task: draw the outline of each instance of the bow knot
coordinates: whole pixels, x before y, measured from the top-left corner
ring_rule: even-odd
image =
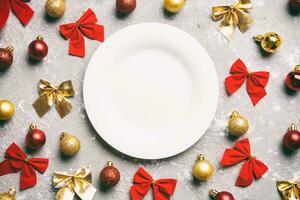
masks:
[[[295,182],[291,181],[287,181],[283,180],[285,181],[277,181],[277,188],[281,194],[283,198],[283,200],[300,200],[300,180],[299,180]]]
[[[11,8],[17,17],[24,26],[27,25],[30,20],[34,14],[34,12],[24,1],[20,0],[2,0],[2,3],[0,0],[0,29],[2,29],[4,25],[5,25],[9,16],[10,8]]]
[[[52,84],[45,80],[40,80],[38,84],[39,91],[38,91],[40,96],[39,96],[33,104],[33,106],[38,114],[41,118],[46,112],[48,112],[53,105],[56,104],[56,109],[61,118],[62,118],[71,112],[72,108],[72,106],[70,102],[65,98],[72,97],[76,94],[75,93],[71,80],[66,81],[62,83],[58,86],[53,86]]]
[[[228,94],[231,95],[237,91],[243,84],[246,80],[246,85],[247,91],[254,106],[267,94],[265,90],[265,88],[268,82],[269,78],[269,72],[263,71],[253,72],[249,72],[246,66],[242,60],[238,59],[232,66],[230,70],[230,76],[228,76],[225,80],[225,84]]]
[[[249,0],[238,0],[234,5],[226,6],[217,6],[212,8],[212,17],[214,21],[217,21],[222,20],[220,25],[219,28],[220,32],[228,39],[231,37],[237,26],[243,34],[245,32],[250,28],[250,26],[253,22],[253,18],[249,15],[249,11],[252,7],[251,1]]]
[[[48,166],[48,159],[44,158],[32,158],[28,159],[23,151],[14,143],[12,143],[8,148],[6,151],[5,156],[6,160],[0,163],[0,176],[6,175],[7,174],[14,173],[21,170],[20,187],[21,190],[28,189],[26,188],[33,187],[37,182],[36,174],[35,170],[41,173],[45,172]]]
[[[244,139],[239,141],[234,145],[233,149],[226,149],[224,153],[223,157],[221,161],[221,165],[222,167],[229,166],[236,164],[244,160],[245,160],[236,182],[235,185],[238,186],[245,187],[251,185],[253,181],[253,174],[256,179],[262,178],[261,177],[267,172],[268,168],[265,164],[260,161],[254,156],[251,153],[249,140],[248,139]]]
[[[85,56],[85,44],[83,34],[91,39],[96,40],[102,42],[104,41],[104,26],[95,23],[98,21],[95,13],[90,9],[89,9],[74,23],[64,24],[59,26],[60,30],[60,32],[65,39],[70,39],[69,48],[69,54],[76,56],[83,57]]]
[[[75,196],[75,194],[83,200],[92,200],[96,192],[96,189],[92,186],[91,181],[92,183],[92,176],[90,167],[84,167],[86,168],[81,168],[74,173],[75,174],[70,174],[63,172],[55,172],[53,178],[53,182],[54,188],[59,189],[57,193],[56,198],[58,200],[72,200]]]

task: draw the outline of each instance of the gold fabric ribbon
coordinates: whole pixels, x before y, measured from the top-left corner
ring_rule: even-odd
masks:
[[[228,6],[217,6],[212,8],[212,17],[214,21],[217,21],[222,20],[220,25],[219,28],[220,32],[229,40],[237,26],[240,30],[243,33],[247,31],[250,27],[250,26],[253,22],[253,18],[249,15],[249,11],[252,7],[251,0],[238,0],[234,5]]]
[[[96,192],[96,190],[91,183],[92,181],[92,176],[90,167],[84,167],[86,168],[81,168],[74,173],[75,174],[70,174],[63,172],[55,172],[53,178],[53,182],[54,188],[59,189],[57,193],[56,198],[58,200],[73,200],[75,194],[83,200],[92,200]]]
[[[70,80],[63,82],[58,86],[54,86],[50,83],[48,81],[44,80],[41,79],[38,84],[38,91],[40,96],[39,96],[33,104],[33,106],[39,116],[40,117],[41,117],[50,110],[51,107],[55,104],[56,104],[56,109],[61,118],[65,117],[65,116],[71,112],[72,108],[71,102],[65,98],[69,97],[73,97],[75,94],[71,80]]]
[[[282,199],[285,200],[300,200],[300,180],[299,180],[296,182],[287,181],[283,180],[285,181],[277,181],[277,187],[278,189],[282,195]]]

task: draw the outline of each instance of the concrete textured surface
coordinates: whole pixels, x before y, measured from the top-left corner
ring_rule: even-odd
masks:
[[[52,187],[51,180],[53,171],[71,171],[83,166],[91,165],[93,170],[93,184],[99,189],[98,175],[100,170],[105,164],[107,160],[112,160],[120,170],[122,175],[121,182],[114,188],[108,191],[98,191],[94,199],[119,200],[130,199],[129,192],[133,175],[140,165],[144,166],[154,177],[173,177],[178,179],[178,185],[173,200],[202,200],[209,199],[208,192],[210,188],[231,191],[238,200],[259,200],[263,199],[274,200],[281,199],[276,189],[276,180],[300,178],[300,153],[287,154],[282,150],[281,143],[282,137],[290,123],[294,122],[300,127],[300,119],[299,94],[288,94],[285,90],[283,82],[286,74],[293,69],[294,65],[300,63],[300,17],[289,11],[286,0],[261,0],[253,1],[252,15],[255,21],[251,29],[244,34],[236,31],[230,43],[217,31],[218,23],[212,21],[210,15],[211,6],[235,3],[228,0],[187,0],[185,6],[181,12],[176,15],[170,15],[163,11],[162,0],[138,0],[138,6],[134,13],[126,17],[118,16],[115,11],[115,0],[85,0],[67,1],[67,10],[64,17],[55,21],[46,17],[44,9],[45,1],[38,1],[32,0],[29,4],[35,11],[35,15],[27,27],[23,27],[12,12],[5,27],[0,33],[0,41],[1,47],[11,45],[15,46],[14,65],[7,71],[0,74],[0,98],[6,98],[11,100],[15,103],[16,111],[14,118],[8,122],[0,124],[0,156],[2,161],[6,149],[12,141],[24,147],[24,138],[30,123],[34,122],[47,133],[47,144],[39,151],[28,154],[32,156],[50,157],[50,166],[44,175],[38,174],[38,184],[33,188],[17,193],[17,200],[28,200],[55,199],[55,191]],[[87,8],[92,8],[96,13],[101,24],[105,25],[106,38],[116,31],[133,24],[144,22],[158,22],[173,25],[189,33],[194,37],[205,47],[212,58],[218,74],[220,90],[220,98],[217,112],[214,119],[206,133],[192,148],[181,154],[171,158],[159,161],[141,161],[127,157],[116,152],[102,141],[91,125],[86,115],[82,95],[82,88],[84,73],[91,56],[100,43],[86,39],[86,57],[83,59],[67,55],[68,42],[61,37],[58,31],[58,26],[63,23],[75,21]],[[241,167],[240,164],[224,169],[220,168],[219,162],[225,148],[230,147],[235,143],[226,136],[226,126],[229,115],[233,109],[239,110],[243,115],[247,116],[250,122],[250,130],[245,137],[250,137],[252,150],[255,155],[269,166],[269,170],[265,176],[246,188],[235,187],[234,183]],[[253,107],[244,87],[231,97],[227,97],[223,82],[229,71],[231,64],[239,57],[243,59],[250,70],[267,70],[271,72],[271,76],[267,89],[268,94],[257,106]],[[54,108],[42,118],[38,117],[32,106],[33,101],[37,98],[37,83],[40,78],[46,79],[55,84],[71,79],[77,92],[75,98],[71,99],[74,109],[66,118],[60,119]],[[263,56],[252,39],[255,34],[269,31],[279,32],[283,39],[283,46],[279,52],[271,56]],[[198,153],[204,154],[215,166],[215,174],[209,182],[198,184],[192,182],[191,169]],[[79,154],[73,158],[67,160],[61,156],[58,145],[59,137],[62,131],[68,131],[78,136],[82,143],[82,148]],[[28,60],[27,53],[27,45],[39,34],[43,35],[49,46],[49,53],[46,59],[40,63],[33,63]],[[12,186],[19,186],[20,172],[0,177],[0,191],[6,191]],[[151,191],[145,199],[152,199]]]

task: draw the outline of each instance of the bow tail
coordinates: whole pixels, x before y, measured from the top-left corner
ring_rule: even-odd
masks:
[[[131,187],[130,191],[131,197],[132,200],[142,200],[148,192],[150,188],[151,184],[149,183],[147,184],[136,184],[132,186]]]
[[[11,173],[15,173],[16,171],[11,165],[9,161],[10,160],[6,160],[0,163],[0,176],[6,175]]]
[[[225,16],[219,27],[219,31],[228,39],[230,39],[232,35],[238,24],[238,17],[236,13],[231,11]]]
[[[72,200],[74,198],[75,194],[72,188],[67,187],[69,186],[65,186],[61,188],[60,188],[57,193],[56,195],[56,199],[59,200]]]
[[[24,190],[31,187],[35,186],[37,182],[36,172],[34,168],[27,163],[25,163],[21,173],[20,184],[20,189],[23,190]]]
[[[20,21],[24,26],[27,25],[30,20],[34,14],[34,11],[25,3],[21,0],[11,0],[11,6],[13,11]]]
[[[50,101],[49,103],[49,98],[54,98],[52,97],[53,95],[49,97],[49,94],[47,93],[43,93],[45,94],[40,95],[33,104],[33,106],[35,110],[39,117],[41,117],[48,112],[53,104],[53,100],[49,106]]]
[[[97,190],[89,183],[85,181],[83,182],[88,186],[82,190],[82,187],[80,185],[76,184],[75,185],[74,190],[77,195],[83,200],[92,200]]]
[[[10,8],[10,4],[9,0],[3,0],[1,1],[0,2],[0,29],[2,29],[6,22],[9,16]]]
[[[69,48],[69,54],[72,55],[82,57],[86,56],[85,55],[85,42],[82,34],[79,29],[76,29],[72,35],[71,39],[70,37]]]
[[[253,172],[256,179],[259,179],[260,178],[267,172],[268,168],[264,163],[256,159],[252,159],[251,161],[253,166]]]
[[[241,9],[239,9],[237,10],[238,20],[238,26],[241,32],[243,33],[247,31],[250,27],[253,22],[253,18],[245,11]]]
[[[169,200],[170,198],[174,193],[176,187],[177,181],[176,179],[160,179],[158,180],[157,180],[155,185],[153,186],[154,192],[154,199],[157,200]]]
[[[245,187],[250,186],[253,181],[253,166],[249,159],[248,161],[247,159],[243,165],[240,172],[235,184],[236,186]]]
[[[63,118],[68,114],[70,113],[72,109],[72,105],[69,100],[66,99],[63,95],[57,94],[56,101],[56,109],[61,118]]]
[[[158,186],[156,185],[154,185],[153,188],[153,192],[154,200],[170,200],[170,195],[167,194],[164,190],[160,190]]]
[[[247,79],[247,91],[252,102],[254,106],[267,94],[264,87],[257,83],[254,78],[253,80],[251,77]]]

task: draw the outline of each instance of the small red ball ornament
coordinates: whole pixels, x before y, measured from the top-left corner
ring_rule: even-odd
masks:
[[[292,90],[296,91],[300,90],[300,65],[296,65],[295,69],[286,76],[285,83],[288,88]]]
[[[0,70],[4,70],[8,69],[11,65],[13,61],[13,48],[14,47],[10,46],[5,48],[0,48]]]
[[[136,0],[116,0],[116,3],[117,11],[123,14],[128,14],[134,11],[136,7]]]
[[[119,170],[115,167],[114,167],[112,162],[110,161],[108,161],[107,166],[101,170],[99,178],[100,180],[101,185],[106,188],[109,188],[114,186],[117,185],[120,180],[120,175]]]
[[[41,148],[45,143],[46,141],[46,137],[45,133],[41,130],[37,129],[37,128],[35,124],[31,124],[28,132],[26,138],[26,143],[27,147],[28,147],[33,150],[37,150]]]
[[[38,36],[37,39],[31,42],[28,47],[28,52],[30,57],[34,59],[39,61],[46,57],[48,53],[48,47],[44,40],[42,36]]]
[[[215,200],[234,200],[234,198],[232,194],[226,191],[218,192],[217,190],[213,189],[211,189],[209,193],[210,193],[210,194],[213,198]]]
[[[288,132],[284,135],[283,142],[284,147],[285,147],[289,150],[294,151],[298,149],[300,149],[300,133],[297,129],[296,125],[292,123],[288,130]]]

